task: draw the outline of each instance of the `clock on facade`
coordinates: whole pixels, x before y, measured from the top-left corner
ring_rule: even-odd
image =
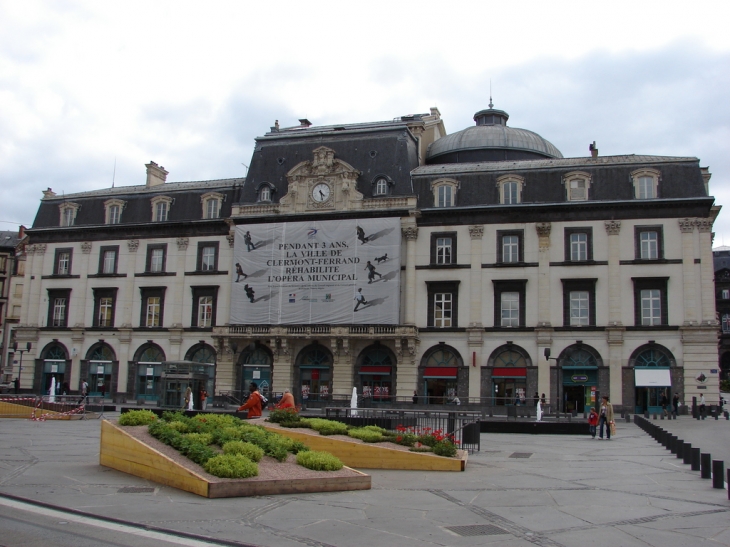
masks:
[[[319,183],[314,186],[312,190],[312,197],[314,201],[319,202],[324,202],[328,200],[331,194],[331,190],[329,186],[325,183]]]

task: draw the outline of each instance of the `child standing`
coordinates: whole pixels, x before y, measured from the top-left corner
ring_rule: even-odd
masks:
[[[588,417],[589,431],[594,440],[596,436],[596,428],[599,421],[599,417],[596,411],[595,407],[591,407],[590,412]]]

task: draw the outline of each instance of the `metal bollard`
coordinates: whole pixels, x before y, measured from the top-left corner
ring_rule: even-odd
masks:
[[[625,417],[625,419],[626,423],[630,423],[631,422],[631,418],[629,414],[627,413]]]
[[[712,461],[711,458],[711,454],[707,453],[702,453],[700,458],[701,462],[701,478],[706,479],[711,479],[711,465]]]
[[[652,415],[652,419],[655,420],[657,419],[657,414],[655,413],[653,414]]]
[[[677,447],[679,440],[677,436],[673,435],[671,437],[669,450],[670,449],[671,454],[676,454],[677,452]]]
[[[684,442],[684,444],[682,457],[683,455],[683,463],[686,464],[690,464],[691,462],[692,445],[689,443]]]
[[[683,458],[685,442],[681,439],[677,441],[676,446],[676,456],[679,460],[679,458]]]
[[[724,460],[712,460],[713,484],[713,488],[718,489],[724,489]]]
[[[728,484],[728,498],[730,501],[730,468],[728,468],[727,473],[727,481],[726,481]]]
[[[660,417],[661,420],[664,420],[665,418],[664,414],[661,414]]]
[[[694,448],[694,446],[691,450],[691,471],[700,471],[701,467],[701,453],[700,448]]]

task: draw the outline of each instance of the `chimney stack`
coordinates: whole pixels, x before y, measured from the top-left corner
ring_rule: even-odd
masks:
[[[163,167],[159,166],[154,162],[152,161],[148,164],[146,164],[147,172],[146,187],[148,188],[164,184],[166,181],[166,177],[169,173]]]
[[[595,140],[593,143],[589,145],[589,149],[591,153],[591,157],[593,158],[597,158],[598,156],[598,151]]]
[[[313,124],[307,119],[299,119],[299,120],[301,127],[309,127]]]

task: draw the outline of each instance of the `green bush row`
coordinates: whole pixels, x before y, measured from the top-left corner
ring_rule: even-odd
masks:
[[[325,471],[335,471],[340,469],[343,467],[343,463],[333,455],[326,452],[310,451],[298,453],[296,459],[298,464],[312,470]]]
[[[119,419],[119,424],[122,426],[129,426],[148,425],[157,420],[157,415],[149,410],[132,410],[121,415]]]

